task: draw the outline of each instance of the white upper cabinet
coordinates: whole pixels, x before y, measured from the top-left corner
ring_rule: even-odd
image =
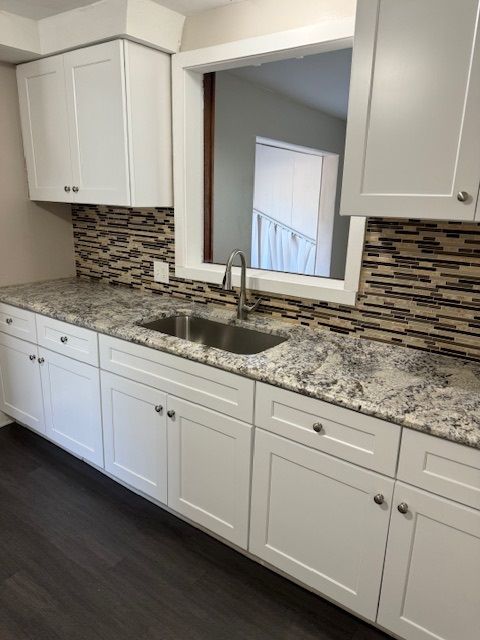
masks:
[[[64,190],[65,186],[72,185],[72,175],[66,99],[65,95],[64,64],[62,55],[22,65],[17,68],[17,74],[24,148],[28,174],[30,197],[34,200],[61,201],[70,201],[70,196]]]
[[[122,52],[123,48],[123,41],[114,41],[97,46],[73,51],[64,55],[64,61],[69,130],[69,135],[71,142],[71,158],[73,190],[78,189],[76,196],[81,202],[104,204],[120,204],[130,202],[130,197],[127,122],[125,91],[125,72]]]
[[[480,59],[478,27],[480,1],[422,0],[358,0],[351,83],[341,209],[343,215],[421,218],[452,220],[474,220],[480,181]]]
[[[127,206],[172,206],[172,171],[170,83],[170,59],[168,55],[131,42],[117,40],[18,66],[17,71],[24,143],[31,199]]]

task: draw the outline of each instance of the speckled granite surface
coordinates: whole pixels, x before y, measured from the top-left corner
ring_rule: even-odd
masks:
[[[113,336],[164,351],[329,402],[401,425],[480,449],[480,365],[467,361],[319,330],[314,330],[256,314],[241,325],[287,336],[287,341],[258,355],[237,355],[196,344],[138,327],[138,323],[181,312],[192,313],[228,323],[236,321],[232,310],[191,303],[165,296],[143,293],[127,288],[111,286],[88,280],[73,278],[1,288],[0,301]]]

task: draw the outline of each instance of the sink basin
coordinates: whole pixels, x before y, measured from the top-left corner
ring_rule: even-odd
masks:
[[[170,335],[193,342],[239,354],[257,354],[285,342],[286,338],[232,325],[228,325],[204,318],[193,316],[177,315],[139,325],[145,328]]]

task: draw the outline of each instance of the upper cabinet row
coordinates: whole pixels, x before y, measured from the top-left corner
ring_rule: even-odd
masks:
[[[127,41],[117,40],[20,65],[17,70],[22,128],[31,200],[40,200],[141,207],[172,206],[171,89],[170,55]]]
[[[480,105],[479,0],[463,0],[459,3],[448,0],[358,0],[349,103],[341,204],[342,215],[459,220],[480,220],[478,201],[480,178]],[[172,206],[171,85],[170,59],[168,55],[128,41],[117,40],[18,66],[21,115],[31,199],[131,206]]]
[[[341,209],[342,215],[350,215],[458,220],[480,219],[480,211],[477,205],[480,181],[480,97],[479,0],[444,0],[358,0],[350,90]]]

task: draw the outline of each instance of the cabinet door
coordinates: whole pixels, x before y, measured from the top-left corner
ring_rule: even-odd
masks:
[[[75,201],[83,203],[122,205],[130,205],[124,60],[122,41],[115,41],[69,52],[64,57],[66,91],[69,121],[70,142],[72,150],[72,164],[73,180]]]
[[[152,388],[106,372],[101,372],[105,462],[105,469],[115,477],[163,503],[167,503],[167,438],[165,414],[166,410],[166,395]]]
[[[191,520],[243,548],[247,548],[251,458],[251,440],[252,426],[192,403],[168,396],[168,506]]]
[[[68,191],[72,185],[70,148],[67,118],[63,56],[60,55],[21,65],[17,69],[17,75],[23,139],[28,175],[30,198],[34,200],[61,201],[71,202],[72,191]]]
[[[324,595],[371,620],[376,616],[393,490],[392,480],[278,436],[256,429],[252,491],[250,551],[264,560]],[[375,495],[381,504],[374,502]]]
[[[41,433],[45,433],[45,427],[40,373],[37,361],[38,352],[37,346],[23,340],[0,333],[0,410],[21,423]]]
[[[41,367],[40,366],[45,415],[46,434],[49,438],[71,452],[99,466],[103,466],[103,444],[101,418],[99,369],[45,349],[40,348],[39,352]]]
[[[480,512],[400,483],[396,485],[379,611],[378,622],[388,630],[408,640],[478,640],[480,627],[479,621],[480,601]],[[400,513],[396,506],[403,503],[409,508],[406,514]]]
[[[480,59],[478,22],[479,0],[455,2],[448,0],[358,0],[350,93],[341,213],[347,215],[468,220],[474,219],[480,179]]]

